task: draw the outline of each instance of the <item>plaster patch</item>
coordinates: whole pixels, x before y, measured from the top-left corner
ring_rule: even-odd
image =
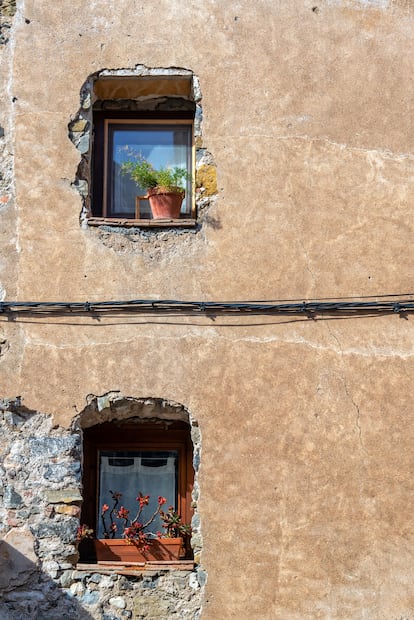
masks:
[[[390,0],[328,0],[328,5],[335,6],[342,6],[355,8],[366,9],[388,9],[390,6]]]

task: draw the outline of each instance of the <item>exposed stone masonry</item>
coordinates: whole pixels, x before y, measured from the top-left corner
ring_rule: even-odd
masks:
[[[195,573],[188,571],[177,571],[157,570],[127,575],[106,571],[97,572],[80,570],[65,573],[66,589],[67,593],[88,610],[91,618],[102,618],[106,620],[116,620],[124,618],[131,618],[135,620],[166,619],[195,619],[200,617],[199,595],[200,591],[200,585]]]
[[[116,392],[92,400],[70,429],[54,426],[49,415],[27,410],[18,399],[0,401],[0,435],[2,439],[0,453],[0,620],[19,620],[26,618],[49,620],[81,618],[101,620],[142,619],[199,618],[202,594],[207,575],[198,567],[195,571],[183,570],[120,571],[77,565],[78,555],[75,541],[82,499],[81,474],[82,428],[112,418],[125,419],[138,413],[143,417],[152,417],[157,410],[161,418],[189,419],[184,407],[156,399],[128,399]],[[196,510],[193,520],[193,545],[196,562],[201,549],[200,521]],[[194,468],[198,470],[200,459],[200,434],[196,423],[192,421],[192,436],[194,444]],[[199,491],[196,482],[193,495],[195,508]]]
[[[11,42],[12,29],[16,11],[16,0],[0,0],[0,78],[2,82],[2,111],[0,117],[0,212],[2,219],[2,225],[0,231],[0,241],[2,245],[2,259],[0,263],[0,300],[4,299],[7,291],[11,296],[15,294],[12,284],[17,280],[16,258],[16,227],[14,219],[15,214],[14,161],[14,143],[13,110],[15,99],[12,92],[12,86],[13,46]],[[3,337],[0,330],[0,357],[8,348],[8,344]]]
[[[12,19],[15,14],[16,10],[16,0],[0,0],[0,45],[3,45],[7,43],[9,39],[9,32],[11,28],[12,24]]]

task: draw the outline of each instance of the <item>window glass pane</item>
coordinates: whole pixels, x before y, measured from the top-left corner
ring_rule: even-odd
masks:
[[[109,175],[110,179],[109,188],[109,206],[111,214],[115,216],[126,215],[133,218],[135,211],[135,197],[146,195],[146,188],[140,188],[126,175],[121,175],[120,171],[122,163],[140,156],[148,160],[155,168],[166,167],[184,167],[191,174],[191,125],[157,125],[117,124],[109,124]],[[186,190],[186,197],[183,202],[181,213],[189,213],[191,209],[191,180],[188,180]],[[142,217],[151,217],[148,201],[141,201]]]
[[[144,495],[150,495],[149,505],[144,508],[140,522],[146,522],[158,507],[158,495],[167,498],[166,508],[171,505],[177,508],[178,472],[178,451],[99,451],[99,484],[97,526],[97,538],[104,538],[104,529],[101,517],[102,504],[107,504],[111,510],[113,503],[111,492],[121,493],[118,509],[122,506],[130,510],[130,518],[134,518],[138,511],[139,505],[136,499],[140,491]],[[158,531],[163,531],[161,520],[158,515],[146,531],[154,533]],[[114,538],[122,538],[123,521],[115,519],[119,528]],[[108,528],[110,519],[108,509],[106,516]]]

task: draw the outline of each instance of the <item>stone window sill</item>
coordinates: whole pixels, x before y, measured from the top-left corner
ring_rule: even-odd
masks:
[[[104,225],[111,226],[149,228],[169,228],[173,227],[192,228],[196,227],[197,221],[192,218],[168,219],[137,219],[93,217],[87,219],[89,226],[100,226]]]
[[[100,562],[99,564],[79,563],[75,566],[77,571],[98,573],[103,574],[109,574],[113,573],[125,575],[133,575],[138,572],[159,571],[181,571],[192,571],[195,565],[193,560],[180,560],[176,562],[162,561],[141,563],[135,562],[126,563],[106,562]]]

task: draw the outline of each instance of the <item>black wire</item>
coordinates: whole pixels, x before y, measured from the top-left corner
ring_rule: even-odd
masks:
[[[77,312],[78,313],[132,311],[143,313],[154,313],[183,312],[239,314],[301,314],[305,313],[322,314],[345,313],[349,315],[359,313],[409,313],[414,311],[414,295],[409,293],[409,298],[405,299],[400,298],[396,295],[385,295],[375,301],[366,301],[373,298],[362,297],[353,301],[344,301],[351,298],[345,298],[327,301],[318,300],[306,301],[234,301],[230,302],[214,301],[152,300],[139,299],[129,300],[87,302],[30,302],[4,301],[0,302],[0,313],[13,314],[32,313],[61,314]]]

